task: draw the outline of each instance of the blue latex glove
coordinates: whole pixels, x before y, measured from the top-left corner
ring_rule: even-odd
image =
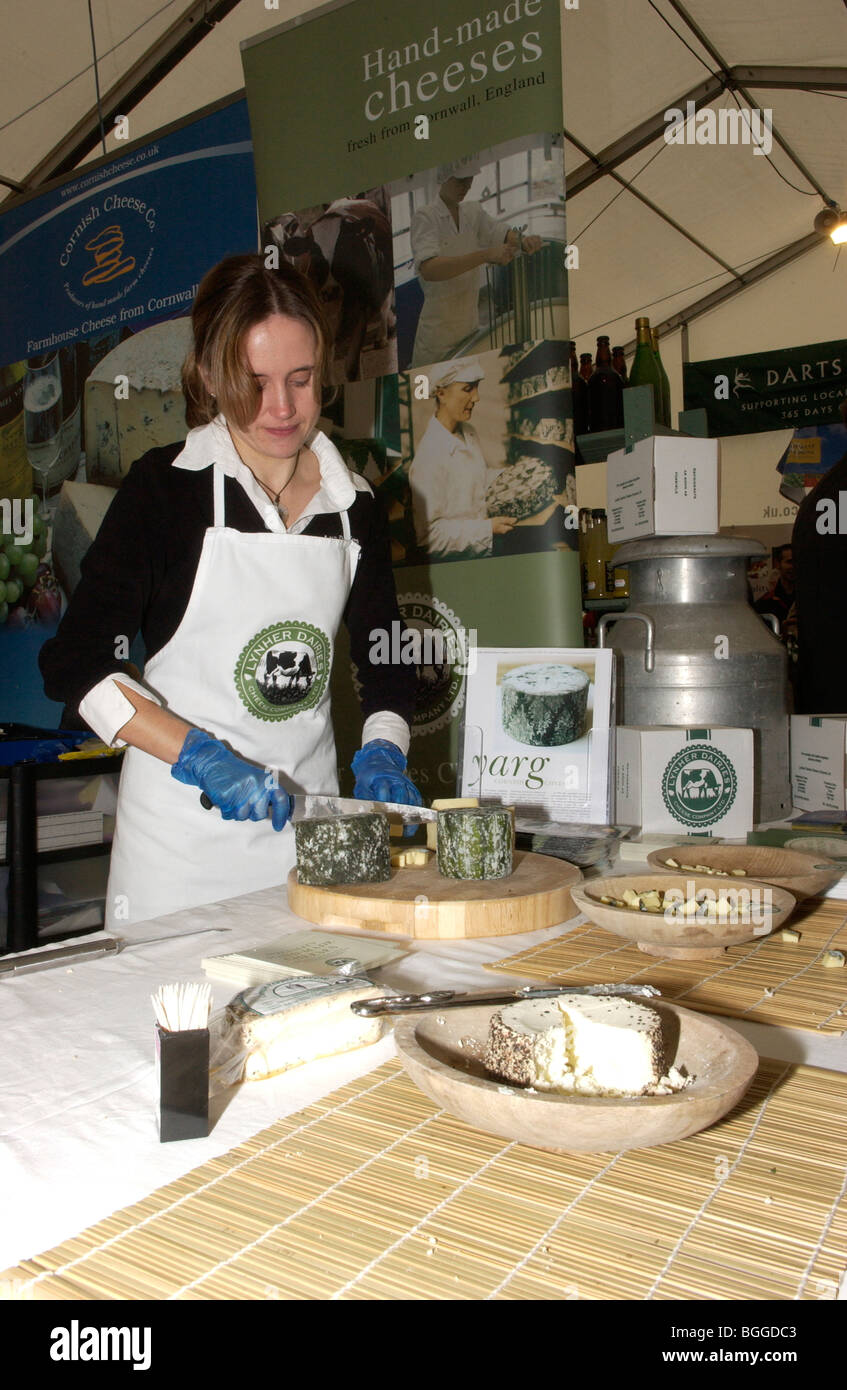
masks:
[[[292,803],[288,793],[276,784],[273,773],[249,764],[228,749],[223,743],[201,730],[192,728],[186,737],[178,759],[171,769],[172,777],[185,784],[199,787],[220,811],[223,819],[263,821],[270,810],[274,830],[281,830],[289,819]]]
[[[387,801],[411,805],[423,805],[423,798],[415,785],[405,774],[407,760],[398,747],[387,740],[378,739],[367,742],[354,756],[351,765],[355,775],[354,796],[364,800]],[[408,836],[415,834],[416,826],[407,825],[404,833]]]

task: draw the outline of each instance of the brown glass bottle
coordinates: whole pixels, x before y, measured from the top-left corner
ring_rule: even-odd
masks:
[[[625,354],[622,346],[614,346],[612,349],[612,364],[613,368],[621,378],[625,386],[627,382],[627,371]]]
[[[580,374],[576,353],[576,344],[571,341],[569,345],[573,416],[575,436],[585,435],[589,429],[587,383]]]
[[[589,427],[592,432],[610,431],[623,428],[623,405],[622,398],[623,384],[612,366],[608,335],[597,338],[597,347],[594,370],[588,384]]]

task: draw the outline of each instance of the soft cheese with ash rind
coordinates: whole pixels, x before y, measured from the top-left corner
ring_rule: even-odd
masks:
[[[661,1094],[680,1088],[686,1081],[673,1069],[666,1077],[661,1017],[655,1008],[618,997],[565,994],[551,1000],[530,1000],[509,1005],[491,1018],[484,1065],[499,1078],[543,1090],[599,1096]]]
[[[587,674],[572,666],[554,663],[538,663],[514,668],[506,673],[501,679],[502,723],[504,731],[518,741],[532,746],[549,747],[571,743],[583,736],[590,683]]]
[[[249,1080],[272,1076],[321,1057],[327,1057],[373,1043],[383,1035],[383,1017],[366,1018],[355,1014],[349,1006],[356,1000],[377,997],[385,992],[366,979],[335,976],[304,976],[252,987],[242,992],[226,1008],[227,1043],[238,1054],[244,1053],[243,1078]]]

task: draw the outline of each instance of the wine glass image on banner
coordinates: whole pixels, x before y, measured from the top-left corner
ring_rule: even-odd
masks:
[[[567,297],[564,170],[561,138],[547,135],[531,135],[480,151],[474,151],[389,184],[398,326],[398,356],[401,370],[528,340],[567,336]]]
[[[256,669],[255,681],[266,700],[273,705],[293,705],[301,702],[311,690],[317,671],[316,653],[307,643],[291,641],[283,645],[274,646],[264,655]]]
[[[320,295],[328,319],[332,341],[330,377],[335,385],[383,376],[397,370],[396,328],[390,207],[387,188],[377,187],[353,197],[342,197],[307,209],[280,213],[265,226],[264,246],[277,246],[281,255],[310,279]]]
[[[490,351],[434,364],[399,380],[400,435],[405,449],[411,505],[411,526],[406,563],[418,564],[577,548],[578,532],[567,344],[561,340],[522,344],[519,357],[511,350]]]

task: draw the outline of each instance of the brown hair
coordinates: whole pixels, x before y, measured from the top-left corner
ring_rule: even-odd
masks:
[[[329,334],[320,301],[311,283],[284,260],[278,269],[268,269],[262,254],[230,255],[209,271],[201,282],[191,311],[194,344],[182,368],[182,384],[186,402],[186,421],[190,428],[210,423],[220,411],[239,428],[246,428],[258,414],[262,394],[251,373],[243,347],[245,335],[254,327],[276,313],[305,323],[314,331],[317,347],[316,397],[319,404],[326,381]]]

